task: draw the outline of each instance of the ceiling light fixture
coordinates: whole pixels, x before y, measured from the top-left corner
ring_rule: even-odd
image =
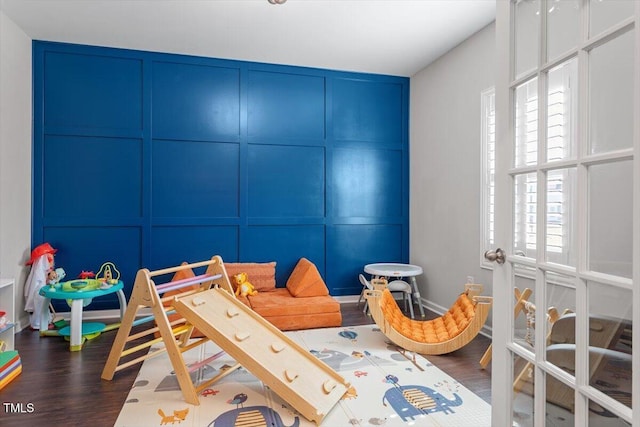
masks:
[[[283,4],[288,0],[269,0],[267,1],[271,4],[276,4],[278,5]]]

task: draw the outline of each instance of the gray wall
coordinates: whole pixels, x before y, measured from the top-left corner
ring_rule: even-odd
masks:
[[[16,315],[20,327],[29,324],[24,309],[24,301],[22,287],[28,271],[24,266],[30,251],[31,229],[31,180],[32,120],[31,39],[0,10],[0,278],[14,278],[16,282]]]
[[[437,311],[447,310],[463,289],[467,276],[475,276],[475,282],[485,285],[485,295],[492,295],[492,271],[480,268],[480,255],[486,249],[480,244],[481,170],[481,92],[494,85],[495,25],[493,22],[411,78],[410,109],[410,263],[423,266],[424,274],[417,279],[423,300]]]

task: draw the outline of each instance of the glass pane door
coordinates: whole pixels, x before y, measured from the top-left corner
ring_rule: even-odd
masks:
[[[515,0],[497,3],[496,32],[500,59],[496,87],[496,245],[506,249],[506,263],[494,267],[494,357],[492,367],[492,393],[494,425],[535,426],[611,426],[640,425],[640,408],[632,409],[634,373],[640,370],[640,356],[633,352],[633,322],[639,318],[640,221],[639,118],[638,21],[640,3],[621,0]]]

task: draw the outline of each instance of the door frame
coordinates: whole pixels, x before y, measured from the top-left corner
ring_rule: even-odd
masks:
[[[499,155],[498,144],[511,139],[511,105],[510,86],[512,71],[510,58],[513,44],[511,37],[511,1],[496,1],[496,73],[495,96],[495,136],[496,140],[495,175],[495,243],[508,254],[512,253],[512,245],[509,231],[510,227],[499,226],[511,222],[512,197],[509,197],[511,184],[508,172],[512,156]],[[492,351],[491,391],[492,401],[492,426],[511,426],[512,413],[510,404],[501,404],[497,402],[511,402],[512,366],[511,355],[506,344],[512,327],[511,304],[512,293],[510,286],[512,271],[510,263],[506,262],[501,265],[495,265],[493,269],[493,286]]]

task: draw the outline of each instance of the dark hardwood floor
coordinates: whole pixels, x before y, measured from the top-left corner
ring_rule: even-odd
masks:
[[[39,426],[90,426],[94,427],[113,426],[138,372],[140,364],[118,372],[112,381],[101,380],[101,374],[116,332],[111,330],[86,343],[81,352],[68,352],[68,342],[59,337],[40,337],[38,332],[24,330],[16,334],[15,345],[22,359],[23,371],[15,380],[0,391],[3,406],[0,410],[0,426],[6,427]],[[446,355],[428,357],[429,361],[453,377],[490,404],[491,387],[490,382],[490,365],[486,371],[480,368],[479,361],[490,343],[488,338],[478,335],[473,341],[461,349]],[[372,319],[353,303],[341,305],[344,327],[372,323]],[[428,318],[436,316],[429,312]]]

